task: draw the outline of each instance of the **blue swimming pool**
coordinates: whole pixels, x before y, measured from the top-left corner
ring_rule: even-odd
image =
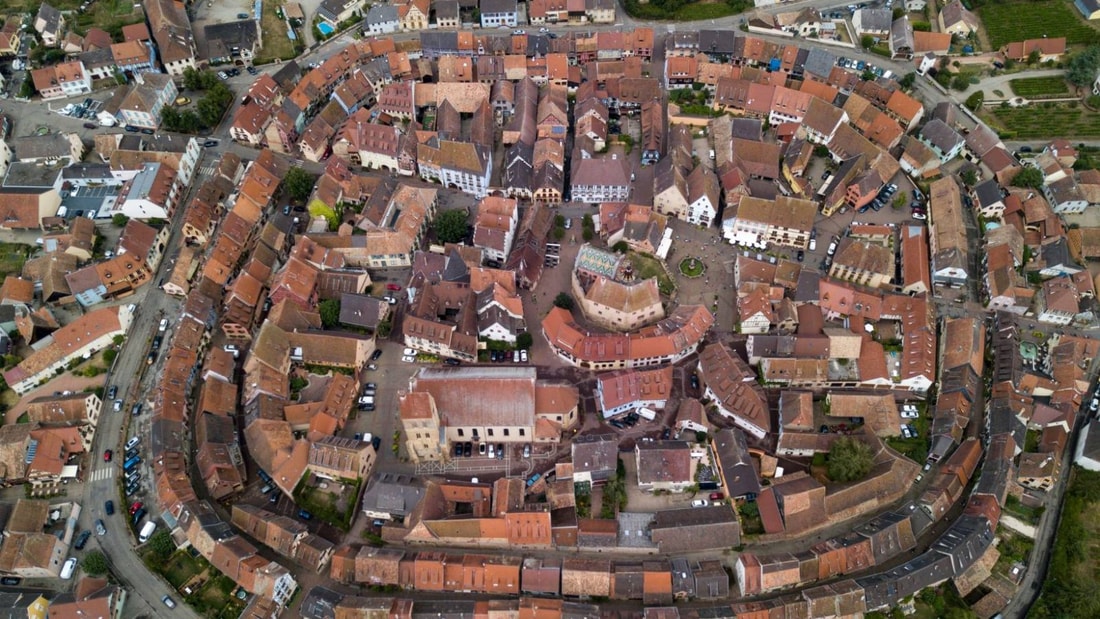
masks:
[[[332,26],[326,22],[320,22],[316,25],[318,29],[323,35],[328,36],[334,33],[335,30],[333,26]]]

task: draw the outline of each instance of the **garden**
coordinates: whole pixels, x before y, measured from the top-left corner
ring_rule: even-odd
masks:
[[[629,252],[628,257],[635,270],[636,277],[639,279],[647,279],[656,277],[658,281],[658,287],[661,294],[666,296],[671,295],[675,288],[671,278],[657,259],[651,256],[634,252]]]
[[[683,0],[651,0],[647,2],[640,0],[624,0],[623,5],[627,13],[632,17],[638,19],[684,21],[697,21],[720,18],[743,12],[753,7],[753,3],[745,0],[736,0],[691,2]]]
[[[261,27],[263,34],[263,46],[254,60],[253,64],[264,64],[293,58],[299,54],[304,48],[300,41],[293,41],[289,38],[287,23],[282,18],[282,12],[280,6],[275,1],[263,2],[263,10],[261,22]]]
[[[1010,85],[1013,92],[1018,96],[1029,98],[1035,98],[1066,95],[1070,92],[1068,83],[1060,76],[1049,76],[1045,77],[1022,78],[1010,80]]]
[[[31,251],[31,247],[27,245],[11,243],[0,243],[0,280],[8,275],[19,275],[27,258]]]
[[[697,278],[703,275],[706,270],[706,266],[700,258],[692,257],[686,257],[679,264],[679,270],[683,276],[691,278]]]
[[[987,0],[982,3],[974,3],[979,6],[977,11],[985,26],[992,49],[999,49],[1010,42],[1042,38],[1049,36],[1065,36],[1069,45],[1080,45],[1100,42],[1100,32],[1084,21],[1069,1],[1064,0],[1010,1],[1008,2]]]
[[[1090,110],[1075,102],[1069,103],[1042,103],[1014,108],[1005,106],[991,109],[987,107],[983,117],[993,128],[998,130],[1001,139],[1047,139],[1055,137],[1067,137],[1077,139],[1100,138],[1100,113]]]

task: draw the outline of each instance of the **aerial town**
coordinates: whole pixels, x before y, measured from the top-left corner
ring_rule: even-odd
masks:
[[[0,532],[0,615],[26,618],[639,619],[1100,616],[1099,523],[1100,420],[1100,4],[1095,0],[885,0],[849,5],[823,0],[693,3],[664,0],[326,0],[237,2],[14,0],[0,6]]]

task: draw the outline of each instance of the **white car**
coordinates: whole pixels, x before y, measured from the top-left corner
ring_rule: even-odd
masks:
[[[692,500],[691,505],[693,508],[706,507],[710,504],[707,499],[703,499]]]
[[[528,352],[525,348],[520,351],[521,361],[524,363],[528,362]]]
[[[140,443],[140,439],[136,436],[129,439],[126,444],[125,449],[129,450],[136,446]]]
[[[415,356],[418,354],[416,350],[409,348],[404,348],[403,352],[402,353],[403,356]]]
[[[158,329],[159,332],[165,332],[169,323],[167,318],[165,318],[160,321]]]
[[[384,296],[383,299],[386,302],[391,305],[396,305],[397,301],[395,297],[389,296]]]
[[[816,250],[816,240],[815,238],[811,238],[809,242],[809,251],[812,251],[811,252]]]
[[[417,360],[415,356],[405,355],[406,356],[402,356],[401,361],[404,362],[409,363],[413,363]]]

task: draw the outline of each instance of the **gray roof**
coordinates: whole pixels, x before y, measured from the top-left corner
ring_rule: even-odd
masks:
[[[399,21],[397,6],[390,4],[376,4],[370,8],[365,19],[368,25],[379,25]],[[457,5],[455,5],[456,10],[457,12]]]
[[[1100,462],[1100,422],[1094,419],[1088,423],[1082,433],[1083,436],[1074,461],[1079,461],[1084,458]],[[983,479],[985,471],[983,466]]]
[[[828,51],[815,48],[811,48],[803,67],[804,73],[809,73],[823,78],[827,78],[837,63],[838,57],[834,54]]]
[[[335,619],[335,606],[339,604],[344,596],[337,592],[322,586],[315,586],[308,593],[301,605],[300,616],[309,619]]]
[[[864,32],[868,31],[877,32],[887,32],[891,29],[892,15],[892,10],[883,8],[881,9],[867,8],[859,9],[862,27]]]
[[[955,576],[961,576],[985,551],[992,544],[993,534],[989,521],[983,516],[964,515],[956,520],[944,534],[932,544],[931,550],[945,554],[951,558],[953,571]]]
[[[406,516],[414,510],[423,497],[425,490],[415,479],[410,476],[398,475],[390,473],[383,473],[373,477],[363,496],[362,507],[364,511],[384,512],[396,516]]]
[[[44,166],[29,162],[15,162],[10,164],[7,174],[3,180],[3,187],[46,188],[54,187],[58,178],[63,173],[63,168],[52,166]]]
[[[757,494],[761,491],[758,476],[749,452],[745,435],[741,430],[733,428],[725,428],[716,433],[714,437],[714,448],[717,456],[718,464],[721,468],[729,496],[733,498]]]
[[[388,310],[388,303],[382,299],[365,295],[345,293],[341,295],[340,315],[338,320],[343,324],[374,329]]]
[[[228,22],[209,24],[204,27],[204,33],[206,40],[208,58],[218,58],[229,57],[235,51],[246,49],[250,50],[254,49],[259,39],[257,22],[251,19]]]
[[[943,122],[937,119],[933,119],[922,128],[921,135],[924,141],[940,150],[941,152],[946,153],[950,151],[958,145],[964,139],[960,135]]]
[[[28,136],[9,139],[9,145],[14,153],[14,160],[55,158],[70,157],[72,152],[70,142],[64,133],[50,133],[42,136]]]
[[[109,163],[78,163],[62,169],[62,178],[66,180],[73,179],[89,180],[114,179]]]
[[[516,0],[481,0],[479,9],[482,16],[487,14],[514,13],[517,11],[517,4]]]
[[[1000,186],[996,181],[991,179],[975,186],[974,193],[978,200],[978,204],[982,207],[987,207],[1003,200],[1003,194]]]
[[[457,19],[459,16],[459,3],[455,0],[437,0],[432,7],[436,14],[437,20],[440,18],[448,18]]]
[[[706,54],[712,54],[733,55],[737,37],[733,32],[727,30],[700,30],[698,34],[698,50]]]

